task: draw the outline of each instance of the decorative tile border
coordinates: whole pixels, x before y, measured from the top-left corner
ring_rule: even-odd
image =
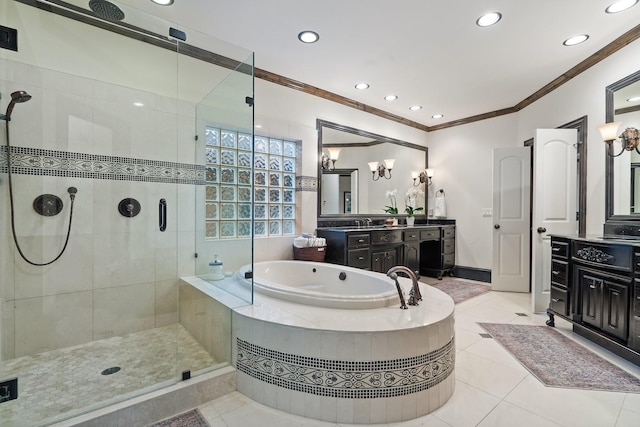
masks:
[[[318,181],[317,177],[311,176],[296,176],[296,191],[304,191],[317,192],[318,188]]]
[[[206,168],[201,165],[169,162],[123,157],[99,155],[52,150],[18,147],[11,147],[12,173],[34,175],[129,181],[137,181],[167,183],[205,185]],[[0,172],[7,173],[6,145],[0,148]]]
[[[236,364],[238,370],[261,381],[288,389],[322,396],[357,399],[383,398],[406,395],[426,390],[442,382],[453,372],[455,363],[455,351],[454,338],[442,348],[426,354],[409,358],[380,361],[343,361],[300,356],[276,351],[249,343],[238,338]]]

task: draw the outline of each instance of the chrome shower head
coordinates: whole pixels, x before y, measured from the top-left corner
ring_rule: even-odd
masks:
[[[9,121],[11,117],[11,114],[16,103],[23,103],[29,101],[32,97],[25,91],[16,91],[11,94],[11,101],[7,107],[6,114],[3,116],[0,115],[0,119],[5,119],[3,120]]]
[[[116,5],[106,0],[89,0],[89,7],[94,13],[97,17],[111,22],[117,22],[123,20],[125,16],[124,12]]]

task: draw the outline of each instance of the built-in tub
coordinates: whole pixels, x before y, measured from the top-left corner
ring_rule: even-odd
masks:
[[[448,295],[426,284],[420,284],[423,301],[402,311],[397,301],[383,307],[354,309],[313,306],[308,302],[324,299],[317,288],[301,289],[295,283],[310,283],[308,277],[316,273],[332,277],[344,272],[347,279],[337,281],[338,287],[350,278],[358,282],[352,289],[369,288],[365,283],[384,283],[390,292],[396,292],[393,281],[384,275],[342,266],[301,261],[255,263],[256,287],[253,304],[233,307],[231,315],[232,363],[237,370],[237,390],[257,402],[293,414],[335,423],[358,424],[390,423],[414,419],[431,412],[443,405],[453,395],[455,380],[454,302]],[[195,278],[185,281],[214,298],[215,293],[208,290],[218,285]],[[238,286],[247,287],[243,277],[247,266],[232,278]],[[334,300],[349,300],[352,295],[336,297],[339,290],[328,288]],[[410,279],[400,278],[400,283],[407,293],[412,285]],[[377,287],[370,295],[381,294]],[[296,298],[309,304],[290,301]]]
[[[241,279],[250,285],[250,279],[244,279],[248,271],[253,271],[254,291],[275,298],[305,305],[330,308],[351,309],[369,309],[399,305],[399,297],[393,281],[384,275],[363,270],[316,262],[286,261],[255,262],[252,269],[250,264],[243,267],[237,272]]]

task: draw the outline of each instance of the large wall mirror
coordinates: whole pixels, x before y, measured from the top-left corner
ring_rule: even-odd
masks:
[[[399,214],[404,213],[406,192],[412,187],[425,192],[425,184],[419,184],[418,188],[413,186],[412,172],[422,172],[428,167],[428,148],[423,146],[379,135],[366,131],[317,119],[318,143],[318,217],[348,217],[354,215],[372,216],[385,213],[384,208],[390,204],[387,193],[396,190],[396,202]],[[384,163],[385,159],[395,159],[390,175],[386,171],[384,176],[371,174],[369,162]],[[425,208],[420,214],[426,213],[426,200],[423,194],[416,198],[417,205]]]
[[[630,151],[624,151],[621,155],[614,157],[623,150],[619,139],[607,146],[606,167],[606,221],[640,221],[640,154],[634,150]],[[640,70],[606,87],[606,122],[622,122],[618,132],[618,136],[628,127],[640,129],[640,76]]]

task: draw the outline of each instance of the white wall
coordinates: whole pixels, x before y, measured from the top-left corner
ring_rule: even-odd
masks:
[[[588,119],[587,148],[587,234],[601,234],[604,221],[604,176],[605,150],[596,127],[605,122],[605,87],[638,70],[638,62],[631,59],[640,57],[640,41],[636,41],[583,73],[518,113],[433,132],[429,134],[318,98],[256,79],[256,114],[276,116],[283,120],[299,124],[303,128],[315,127],[315,118],[322,119],[423,145],[429,146],[429,166],[436,170],[430,192],[441,188],[445,190],[448,217],[457,221],[457,246],[456,263],[463,266],[490,269],[492,248],[492,218],[482,217],[482,209],[492,207],[492,150],[498,147],[521,146],[525,140],[533,137],[536,128],[554,128],[586,115]],[[316,176],[317,148],[314,138],[304,138],[303,175]],[[303,192],[309,202],[304,204],[302,220],[303,229],[308,230],[314,227],[316,200]]]

